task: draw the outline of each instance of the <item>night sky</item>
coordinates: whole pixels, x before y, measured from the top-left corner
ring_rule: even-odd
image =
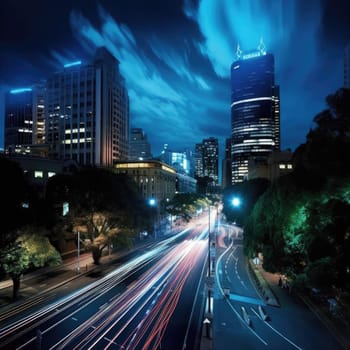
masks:
[[[62,0],[58,1],[26,0],[0,0],[0,83],[2,91],[11,88],[27,86],[46,77],[48,73],[61,69],[65,63],[77,60],[88,62],[98,46],[105,46],[120,62],[120,71],[125,78],[130,98],[130,121],[132,127],[141,127],[148,135],[154,155],[158,155],[166,142],[172,150],[190,147],[208,137],[218,137],[222,154],[225,137],[230,137],[230,66],[234,59],[238,42],[242,51],[256,49],[262,36],[268,52],[275,54],[276,83],[280,85],[281,109],[281,147],[293,149],[304,142],[314,116],[325,108],[325,97],[343,86],[343,56],[345,46],[350,43],[350,0],[204,0],[200,1],[154,0],[100,0]],[[0,145],[3,145],[3,93],[0,102],[1,128]]]

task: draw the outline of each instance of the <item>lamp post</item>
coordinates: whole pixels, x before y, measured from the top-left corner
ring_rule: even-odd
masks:
[[[241,201],[239,197],[233,197],[231,203],[234,208],[239,208],[241,204]],[[236,220],[234,220],[234,224],[236,224]]]
[[[157,209],[157,203],[155,198],[150,198],[148,202],[151,207],[156,207],[156,211]],[[154,237],[155,241],[157,239],[156,228],[156,224],[155,222],[153,226],[154,233]],[[156,215],[156,220],[158,219]]]
[[[80,231],[78,231],[77,234],[77,273],[80,273]]]
[[[213,245],[211,241],[211,207],[209,203],[208,210],[208,282],[209,280],[208,287],[208,313],[210,316],[211,312],[211,290],[212,286],[211,275],[211,266],[212,258],[216,255],[212,254],[211,253],[212,247]],[[215,250],[215,245],[214,248]]]
[[[210,252],[211,235],[210,228],[210,204],[208,207],[208,216],[209,214],[208,219],[208,275],[209,277],[211,273],[210,264],[210,257],[211,259]]]

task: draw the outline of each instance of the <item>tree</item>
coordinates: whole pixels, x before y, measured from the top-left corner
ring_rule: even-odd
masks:
[[[208,201],[201,195],[193,193],[177,193],[170,202],[169,201],[166,207],[166,211],[173,216],[178,217],[187,222],[191,220],[192,216],[199,210],[203,208],[208,206]]]
[[[0,155],[0,166],[2,173],[2,180],[0,184],[0,191],[3,204],[1,211],[1,226],[0,245],[2,240],[1,234],[13,233],[16,228],[25,223],[25,209],[22,204],[26,201],[28,192],[28,184],[19,165],[15,162]],[[16,220],[12,219],[16,217]]]
[[[66,191],[70,209],[69,216],[72,232],[82,232],[82,242],[87,249],[91,249],[95,265],[99,263],[103,251],[108,245],[112,243],[116,246],[121,246],[126,247],[131,245],[131,237],[148,228],[151,219],[150,210],[141,196],[134,182],[126,174],[115,174],[110,170],[95,168],[89,168],[81,171],[69,178],[67,183],[64,184],[62,189]]]
[[[310,130],[306,138],[306,142],[298,147],[294,153],[294,157],[295,169],[310,179],[309,184],[314,186],[320,182],[321,186],[329,176],[342,176],[350,174],[350,89],[343,88],[338,90],[333,94],[327,96],[326,100],[328,108],[315,116],[314,121],[315,127]]]
[[[58,265],[62,262],[60,254],[56,250],[51,244],[46,236],[46,232],[41,228],[37,227],[27,226],[19,230],[16,234],[18,237],[15,241],[9,242],[7,246],[0,251],[0,256],[1,266],[5,273],[9,275],[13,282],[13,300],[17,300],[20,287],[20,276],[30,268],[36,268],[46,266],[53,266]]]
[[[99,264],[100,259],[104,249],[112,244],[115,246],[129,247],[131,243],[130,239],[132,232],[131,228],[132,224],[128,221],[128,217],[124,211],[116,212],[111,213],[111,212],[94,211],[93,213],[88,213],[84,216],[75,217],[73,220],[74,225],[73,228],[73,232],[78,232],[83,233],[84,238],[82,241],[86,249],[91,250],[93,259],[95,264]]]
[[[294,170],[291,174],[281,177],[258,199],[245,223],[244,245],[245,253],[251,256],[263,251],[264,259],[264,268],[272,272],[278,271],[286,274],[299,284],[319,286],[329,286],[333,284],[337,287],[345,289],[350,287],[350,266],[346,257],[350,254],[350,118],[350,89],[340,89],[327,97],[328,108],[314,117],[315,127],[308,133],[306,143],[298,147],[294,154]]]

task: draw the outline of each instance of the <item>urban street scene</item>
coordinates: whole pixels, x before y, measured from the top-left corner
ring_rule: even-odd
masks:
[[[0,350],[75,350],[94,349],[129,350],[335,350],[350,349],[350,4],[349,0],[245,0],[148,0],[111,1],[105,0],[46,1],[2,0],[0,4],[0,162],[1,166],[0,293]]]

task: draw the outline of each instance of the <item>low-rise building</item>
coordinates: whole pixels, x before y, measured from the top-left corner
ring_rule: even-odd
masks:
[[[146,200],[151,198],[155,199],[158,203],[165,200],[171,200],[175,194],[176,190],[176,170],[168,165],[159,161],[153,160],[143,161],[115,162],[114,169],[116,173],[122,173],[131,177],[137,184],[140,192]]]
[[[281,176],[290,173],[293,169],[292,157],[293,153],[290,151],[275,151],[270,154],[266,160],[259,161],[255,158],[251,158],[248,162],[248,180],[259,178],[266,178],[272,182]]]

